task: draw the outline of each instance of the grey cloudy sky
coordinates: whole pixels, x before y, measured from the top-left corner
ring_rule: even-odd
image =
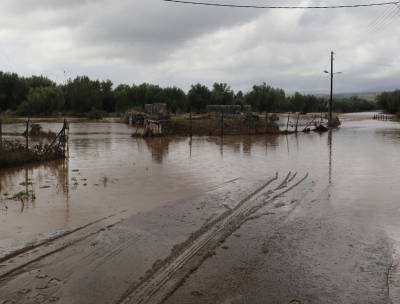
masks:
[[[343,72],[334,81],[339,92],[355,92],[394,89],[400,87],[400,9],[395,6],[384,7],[335,10],[261,10],[203,7],[173,4],[156,0],[0,0],[0,70],[16,72],[23,75],[43,74],[58,82],[64,82],[64,70],[68,78],[83,75],[101,79],[111,79],[115,84],[151,82],[166,86],[179,86],[187,90],[192,83],[200,82],[209,85],[216,81],[229,83],[233,88],[246,90],[254,84],[263,82],[283,88],[290,92],[294,91],[323,93],[327,91],[328,77],[322,71],[329,68],[329,54],[332,49],[336,52],[335,68]],[[222,0],[220,3],[300,5],[307,5],[368,3],[368,0]]]

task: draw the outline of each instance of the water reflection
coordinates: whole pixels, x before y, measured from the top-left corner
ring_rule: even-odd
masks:
[[[153,160],[158,163],[162,163],[164,158],[169,154],[169,151],[170,145],[180,143],[186,141],[187,141],[187,139],[183,137],[157,137],[153,138],[147,138],[141,139],[137,138],[135,139],[139,146],[142,140],[144,141],[147,147],[151,154]],[[191,140],[189,140],[190,146],[191,148]]]
[[[381,138],[392,143],[400,143],[400,134],[398,126],[398,124],[396,124],[394,125],[398,127],[397,128],[391,127],[393,128],[380,128],[376,130],[376,134]]]
[[[269,135],[267,136],[235,136],[213,137],[170,137],[142,138],[135,138],[133,139],[136,143],[139,152],[143,153],[143,143],[145,144],[151,156],[154,161],[161,164],[165,158],[170,155],[170,147],[179,145],[186,142],[189,146],[188,153],[189,160],[191,158],[194,147],[194,143],[200,143],[204,141],[210,143],[217,145],[219,149],[219,154],[222,158],[224,155],[224,150],[230,149],[235,153],[251,156],[252,150],[253,147],[261,145],[265,147],[265,151],[267,155],[269,149],[275,149],[278,145],[278,136],[274,135]],[[296,146],[299,147],[298,139],[296,139]],[[287,146],[289,146],[289,142],[287,142]]]
[[[253,148],[262,146],[265,148],[266,154],[268,150],[277,148],[279,136],[274,135],[250,136],[236,136],[214,137],[206,137],[207,142],[213,143],[219,146],[220,155],[223,156],[224,149],[230,149],[232,152],[251,157]]]
[[[333,131],[331,128],[328,132],[328,138],[329,156],[329,174],[328,172],[329,180],[329,184],[333,183],[332,182],[332,153],[333,135]]]
[[[37,199],[43,198],[42,194],[44,189],[52,188],[57,189],[55,194],[60,198],[64,196],[68,197],[68,160],[60,160],[38,165],[32,165],[20,168],[13,168],[0,170],[0,208],[3,213],[7,214],[14,211],[21,214],[32,211],[36,207]]]

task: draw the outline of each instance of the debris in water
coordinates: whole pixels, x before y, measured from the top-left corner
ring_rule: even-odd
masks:
[[[108,183],[109,179],[107,176],[104,176],[102,180],[104,188],[105,187],[106,187]]]
[[[323,132],[327,132],[329,129],[325,126],[321,124],[317,126],[316,126],[314,130],[313,131],[322,133]]]

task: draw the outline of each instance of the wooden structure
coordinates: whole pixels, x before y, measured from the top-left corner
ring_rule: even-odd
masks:
[[[146,115],[154,117],[163,116],[168,115],[167,106],[165,103],[154,103],[152,104],[145,104],[144,111]]]
[[[69,127],[69,122],[65,119],[64,118],[63,126],[61,130],[47,148],[45,154],[52,150],[56,147],[56,151],[60,151],[62,153],[61,157],[65,158],[68,157],[68,151],[69,151],[68,147]]]

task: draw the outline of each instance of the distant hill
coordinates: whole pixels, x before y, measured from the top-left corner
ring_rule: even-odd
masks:
[[[349,93],[335,94],[336,98],[346,98],[356,96],[360,98],[365,99],[369,101],[375,101],[376,96],[380,94],[382,92],[368,92],[366,93]]]
[[[360,98],[365,99],[369,101],[375,101],[376,96],[380,94],[382,92],[366,92],[362,93],[338,93],[334,94],[335,99],[346,98],[348,98],[356,96]],[[316,95],[325,98],[329,98],[329,95],[325,94],[320,94]]]

